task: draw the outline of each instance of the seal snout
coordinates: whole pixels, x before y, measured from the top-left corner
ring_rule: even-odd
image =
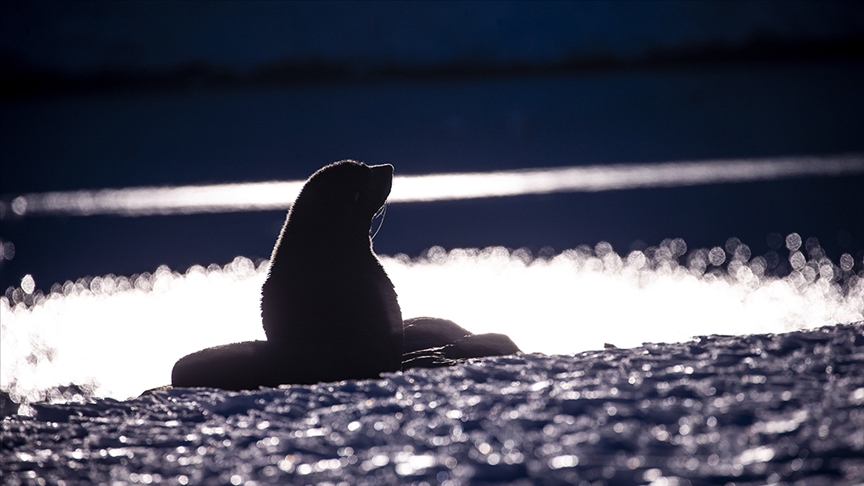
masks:
[[[392,185],[392,181],[394,170],[393,166],[389,164],[369,166],[371,170],[371,176],[369,180],[368,193],[380,196],[380,201],[377,202],[377,207],[383,205],[390,193]]]

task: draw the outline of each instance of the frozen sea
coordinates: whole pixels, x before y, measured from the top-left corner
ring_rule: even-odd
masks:
[[[55,285],[45,296],[27,276],[9,297],[0,298],[2,389],[15,403],[6,405],[0,438],[4,484],[490,484],[860,484],[864,479],[864,273],[862,263],[845,253],[836,263],[825,257],[817,242],[793,234],[778,238],[777,251],[757,257],[735,237],[715,248],[691,249],[681,239],[621,255],[607,243],[533,255],[528,250],[431,248],[420,257],[382,256],[382,261],[397,288],[404,317],[428,315],[452,319],[474,332],[502,332],[510,335],[525,354],[471,361],[451,368],[388,374],[379,380],[353,381],[235,393],[203,389],[174,389],[138,396],[145,390],[167,384],[174,361],[189,352],[226,342],[263,338],[258,307],[267,264],[240,257],[225,265],[194,266],[181,273],[165,267],[132,276],[108,275]]]

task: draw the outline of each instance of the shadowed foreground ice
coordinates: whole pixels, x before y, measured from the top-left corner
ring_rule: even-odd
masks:
[[[572,356],[521,355],[480,360],[450,368],[410,371],[381,379],[232,393],[203,389],[174,389],[123,402],[110,399],[78,399],[81,403],[32,405],[33,417],[12,416],[2,423],[2,460],[5,484],[391,484],[764,484],[849,485],[864,482],[864,322],[780,335],[709,336],[678,344],[649,344],[636,348],[586,352]]]

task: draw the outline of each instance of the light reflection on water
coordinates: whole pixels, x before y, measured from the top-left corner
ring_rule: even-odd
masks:
[[[512,251],[500,247],[450,250],[434,247],[414,261],[404,255],[380,258],[397,288],[404,317],[428,315],[452,319],[474,332],[506,332],[526,352],[570,354],[611,344],[630,348],[645,342],[681,342],[695,335],[773,333],[864,320],[864,269],[846,253],[836,264],[824,257],[818,248],[806,248],[809,259],[800,251],[801,239],[791,235],[786,240],[792,272],[784,278],[765,276],[765,257],[751,258],[749,249],[732,237],[723,248],[688,250],[682,239],[666,240],[658,247],[619,256],[606,242],[536,258],[524,249]],[[193,266],[182,275],[165,267],[133,277],[103,276],[55,285],[47,297],[35,291],[32,277],[0,301],[0,354],[2,362],[1,388],[16,397],[31,400],[50,398],[44,391],[70,383],[93,386],[96,395],[126,398],[169,382],[171,366],[181,356],[205,347],[242,340],[263,339],[259,310],[259,295],[268,264],[239,257],[227,265]]]

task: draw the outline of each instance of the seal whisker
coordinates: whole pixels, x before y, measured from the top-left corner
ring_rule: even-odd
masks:
[[[380,230],[383,225],[383,221],[386,215],[386,210],[389,202],[385,202],[375,215],[373,216],[373,220],[378,219],[379,224],[375,231],[371,236],[371,238],[373,241],[375,237]],[[380,215],[380,220],[379,218]]]

